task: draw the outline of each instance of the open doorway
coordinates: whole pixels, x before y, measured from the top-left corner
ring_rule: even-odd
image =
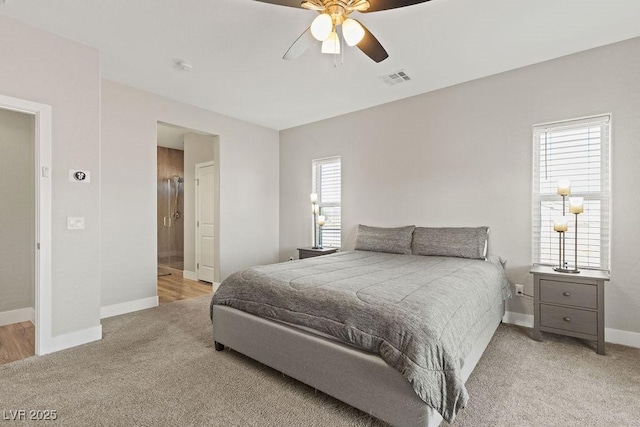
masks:
[[[21,359],[35,354],[35,248],[34,244],[36,231],[35,214],[35,136],[35,116],[19,112],[0,109],[0,195],[3,205],[3,212],[0,216],[0,363],[5,363]]]
[[[212,207],[215,203],[215,192],[213,187],[202,195],[198,190],[197,165],[207,162],[214,166],[216,137],[196,130],[159,122],[158,127],[157,169],[158,173],[157,188],[158,293],[159,300],[161,304],[204,295],[211,295],[213,276],[198,274],[201,268],[214,267],[214,252],[206,253],[207,261],[204,265],[197,257],[198,247],[197,243],[199,226],[197,201],[204,197]]]
[[[36,354],[44,354],[52,352],[51,323],[51,202],[50,162],[51,158],[51,106],[0,95],[0,195],[3,205],[3,213],[0,217],[0,365]]]

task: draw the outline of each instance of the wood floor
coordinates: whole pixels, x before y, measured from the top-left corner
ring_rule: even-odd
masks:
[[[35,329],[33,324],[28,321],[13,324],[0,327],[0,365],[18,360],[35,355]]]
[[[164,304],[186,299],[207,295],[213,295],[213,290],[212,285],[204,282],[188,280],[181,277],[181,272],[179,273],[174,270],[171,270],[171,275],[163,276],[158,277],[158,295],[160,304]]]

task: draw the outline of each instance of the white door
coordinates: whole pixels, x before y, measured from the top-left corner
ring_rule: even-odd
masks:
[[[198,280],[214,283],[214,166],[213,162],[207,162],[196,166],[197,187],[196,249],[197,274]]]

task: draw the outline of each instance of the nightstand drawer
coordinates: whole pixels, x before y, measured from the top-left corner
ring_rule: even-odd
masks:
[[[558,281],[546,280],[540,279],[540,301],[557,304],[588,308],[597,309],[597,286],[593,285]]]
[[[541,326],[565,330],[591,335],[597,335],[597,312],[593,311],[575,309],[571,308],[540,304],[540,322]]]

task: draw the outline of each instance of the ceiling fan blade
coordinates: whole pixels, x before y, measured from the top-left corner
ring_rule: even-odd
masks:
[[[385,49],[380,43],[365,26],[361,24],[365,32],[365,34],[363,38],[356,46],[364,53],[377,63],[378,63],[384,60],[389,56]]]
[[[284,60],[293,60],[297,58],[307,51],[312,44],[316,41],[311,33],[310,26],[306,31],[301,34],[286,52],[283,57]]]
[[[367,10],[360,12],[366,13],[386,10],[404,7],[422,3],[424,3],[431,0],[369,0],[370,6]],[[263,1],[259,0],[257,1]]]
[[[286,6],[290,7],[301,8],[302,1],[300,0],[254,0],[256,1],[277,5]]]

